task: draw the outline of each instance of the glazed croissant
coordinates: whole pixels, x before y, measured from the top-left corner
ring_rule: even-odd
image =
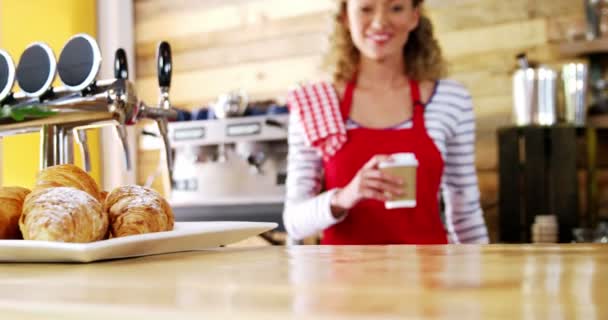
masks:
[[[2,187],[0,190],[0,239],[21,239],[21,234],[19,228],[19,219],[21,215],[23,203],[25,198],[30,192],[28,189],[20,187]]]
[[[133,185],[131,186],[123,186],[115,189],[108,195],[104,204],[104,211],[108,214],[110,221],[110,236],[117,237],[153,232],[168,231],[173,229],[174,217],[172,210],[166,200],[154,190],[138,186]]]
[[[85,243],[103,239],[106,235],[109,223],[108,217],[102,209],[101,204],[94,198],[86,192],[70,187],[57,187],[34,191],[26,197],[23,207],[23,213],[19,221],[19,226],[25,240],[38,240]]]
[[[76,166],[71,164],[64,164],[50,167],[43,170],[38,174],[36,184],[34,191],[46,188],[59,187],[72,187],[86,192],[99,201],[102,201],[99,187],[92,177],[83,170]]]

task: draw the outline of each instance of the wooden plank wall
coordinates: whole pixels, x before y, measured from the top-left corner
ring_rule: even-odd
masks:
[[[282,97],[290,85],[300,81],[316,79],[324,75],[318,69],[320,56],[327,45],[325,34],[329,26],[334,0],[173,0],[135,0],[136,16],[137,87],[140,94],[148,101],[156,100],[157,88],[154,59],[156,42],[167,39],[172,45],[174,57],[174,73],[171,93],[173,102],[182,107],[195,108],[205,105],[221,93],[237,88],[244,88],[255,99]],[[512,103],[511,90],[511,75],[515,67],[515,54],[526,51],[532,59],[555,65],[563,62],[557,51],[557,45],[570,34],[580,32],[584,26],[584,14],[581,1],[565,0],[462,0],[456,1],[426,0],[426,7],[449,63],[450,78],[461,81],[472,92],[477,118],[477,163],[484,207],[494,240],[496,226],[497,172],[496,128],[510,123]],[[143,177],[150,166],[143,163]],[[149,156],[140,159],[155,158]]]

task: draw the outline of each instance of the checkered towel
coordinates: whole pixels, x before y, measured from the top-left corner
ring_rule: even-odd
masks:
[[[303,124],[307,144],[320,150],[324,158],[326,159],[334,155],[342,146],[346,141],[346,127],[340,109],[340,103],[335,90],[332,84],[328,82],[318,82],[299,86],[297,89],[290,91],[287,98],[287,102],[291,112],[297,112]]]

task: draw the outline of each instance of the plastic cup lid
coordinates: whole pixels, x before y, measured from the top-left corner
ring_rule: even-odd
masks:
[[[418,162],[416,158],[414,153],[398,153],[394,154],[390,154],[391,160],[380,163],[379,167],[381,168],[401,166],[417,166]]]

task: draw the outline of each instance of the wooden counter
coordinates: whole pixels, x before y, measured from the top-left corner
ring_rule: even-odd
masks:
[[[608,245],[514,246],[495,245],[491,246],[399,246],[353,247],[312,246],[286,247],[232,248],[84,264],[0,264],[0,319],[120,319],[181,319],[203,319],[201,315],[224,319],[282,319],[292,317],[321,319],[350,318],[384,319],[389,318],[481,319],[608,319]]]

